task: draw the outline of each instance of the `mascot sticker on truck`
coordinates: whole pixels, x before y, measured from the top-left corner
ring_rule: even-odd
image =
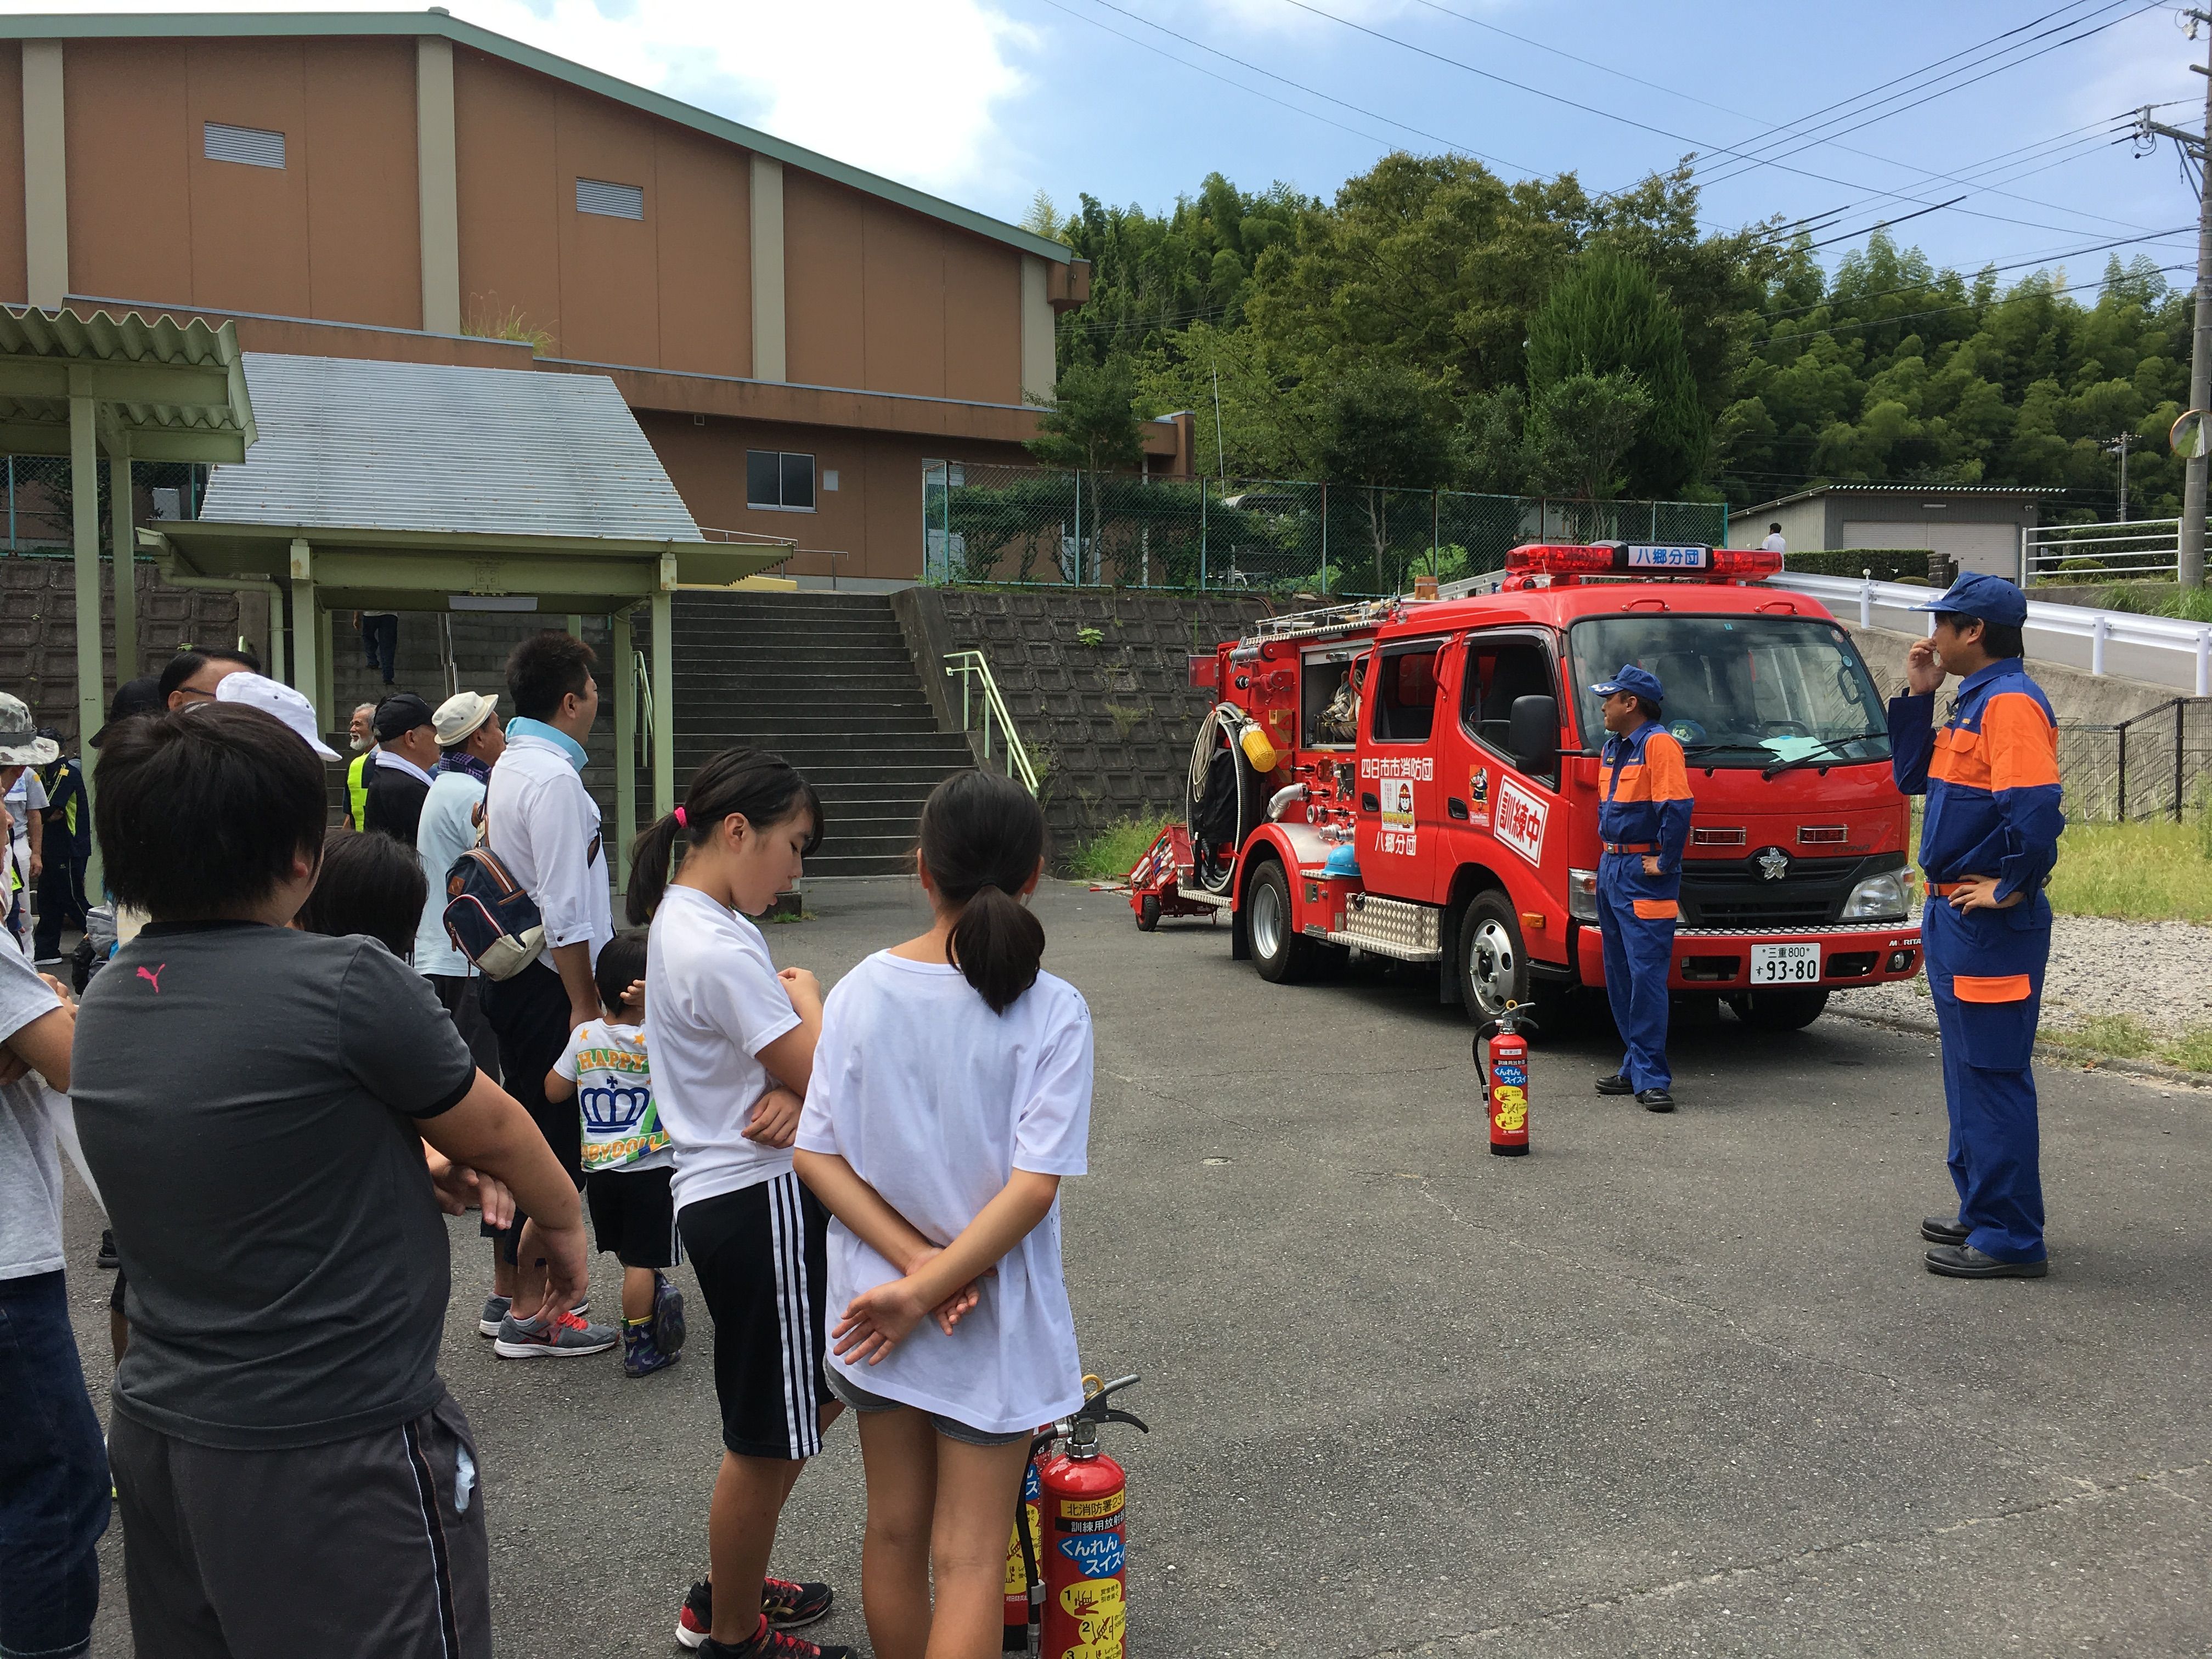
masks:
[[[1548,805],[1510,775],[1501,775],[1497,783],[1494,832],[1496,838],[1533,865],[1540,866]]]

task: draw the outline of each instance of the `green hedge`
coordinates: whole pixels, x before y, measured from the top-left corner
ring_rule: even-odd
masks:
[[[1875,580],[1893,581],[1907,579],[1924,581],[1928,577],[1932,550],[1883,548],[1796,552],[1784,553],[1784,568],[1803,574],[1856,578],[1870,569]]]

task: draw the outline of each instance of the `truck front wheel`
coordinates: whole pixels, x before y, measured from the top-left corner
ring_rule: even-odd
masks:
[[[1504,1012],[1509,1000],[1525,1007],[1534,1000],[1533,988],[1517,916],[1506,896],[1494,889],[1475,893],[1462,913],[1457,934],[1456,967],[1462,999],[1469,1018],[1480,1024]]]
[[[1261,976],[1271,983],[1294,983],[1310,976],[1316,955],[1311,942],[1299,935],[1293,926],[1290,883],[1282,865],[1270,860],[1252,876],[1243,899],[1253,961]]]
[[[1729,1005],[1740,1021],[1754,1029],[1776,1032],[1790,1032],[1804,1029],[1821,1014],[1831,995],[1826,988],[1760,989],[1729,997]]]

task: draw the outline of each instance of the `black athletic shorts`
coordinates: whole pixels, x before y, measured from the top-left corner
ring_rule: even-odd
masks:
[[[714,1374],[726,1448],[738,1455],[787,1460],[804,1459],[820,1451],[819,1407],[836,1401],[823,1375],[828,1212],[793,1173],[787,1172],[769,1182],[686,1205],[678,1213],[678,1229],[714,1328]]]
[[[580,1116],[574,1098],[558,1103],[547,1101],[544,1090],[546,1075],[566,1050],[571,1033],[566,991],[558,975],[533,963],[507,981],[478,980],[478,1000],[484,1018],[495,1036],[504,1088],[525,1107],[575,1185],[582,1188]],[[501,1255],[513,1262],[520,1231],[526,1218],[518,1204],[512,1227],[501,1231],[479,1222],[480,1234],[500,1240]]]
[[[641,1170],[592,1170],[586,1173],[586,1199],[598,1250],[615,1254],[624,1267],[661,1270],[672,1267],[684,1259],[671,1194],[672,1169],[666,1166]]]

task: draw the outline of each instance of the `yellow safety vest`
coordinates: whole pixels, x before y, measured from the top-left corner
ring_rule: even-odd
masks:
[[[347,775],[349,813],[354,830],[365,832],[365,811],[368,796],[366,770],[373,757],[373,751],[365,751],[355,758],[349,765]]]

